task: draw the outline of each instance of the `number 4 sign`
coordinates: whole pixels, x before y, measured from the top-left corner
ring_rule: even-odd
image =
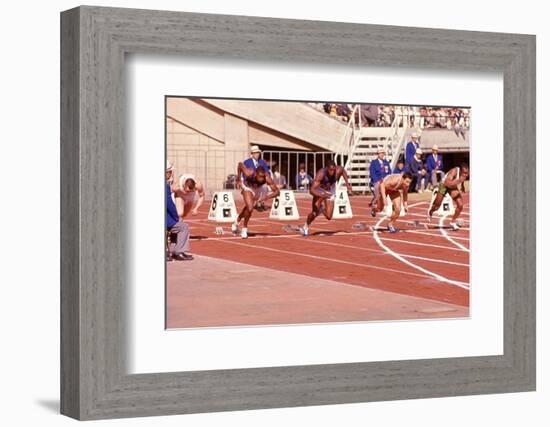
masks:
[[[347,190],[338,190],[335,196],[334,209],[332,219],[339,219],[352,218],[353,216],[351,207],[348,195]]]
[[[216,192],[213,197],[211,203],[208,216],[208,220],[218,222],[218,223],[233,222],[237,219],[237,213],[235,204],[232,192]]]

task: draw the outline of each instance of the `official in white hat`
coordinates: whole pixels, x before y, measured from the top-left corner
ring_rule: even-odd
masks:
[[[419,147],[419,132],[415,131],[411,133],[409,142],[406,144],[405,151],[405,164],[407,164],[414,156],[416,151]]]
[[[370,202],[369,206],[373,207],[377,202],[379,195],[379,188],[381,183],[385,177],[391,174],[391,166],[389,162],[385,158],[385,150],[381,145],[377,150],[377,159],[374,159],[370,164],[369,168],[370,184],[373,190],[373,197]]]
[[[260,167],[266,172],[266,174],[272,175],[269,166],[261,157],[262,152],[258,145],[252,145],[250,148],[250,157],[242,162],[246,168],[255,170]],[[260,198],[255,206],[257,210],[262,211],[266,209],[264,202],[264,199],[267,197],[268,191],[267,185],[262,188],[263,192],[262,197]],[[238,177],[242,181],[245,176]]]

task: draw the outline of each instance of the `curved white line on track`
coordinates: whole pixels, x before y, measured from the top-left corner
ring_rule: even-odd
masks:
[[[441,233],[448,241],[452,243],[459,248],[467,252],[471,252],[468,248],[452,239],[443,227],[444,225],[444,221],[447,217],[447,215],[441,217],[439,223],[439,229]]]
[[[377,223],[374,229],[373,236],[378,245],[387,252],[391,255],[397,259],[413,268],[431,276],[435,278],[440,281],[465,289],[469,290],[470,286],[469,283],[462,282],[449,279],[442,276],[438,274],[423,268],[409,261],[383,244],[376,230],[382,222],[386,217],[382,217]]]

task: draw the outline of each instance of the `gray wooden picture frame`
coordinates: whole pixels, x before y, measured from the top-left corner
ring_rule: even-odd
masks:
[[[535,36],[508,34],[204,14],[93,7],[82,6],[61,13],[61,413],[82,420],[328,404],[525,391],[535,390],[535,82]],[[127,153],[125,142],[125,103],[124,64],[126,53],[178,54],[182,56],[349,65],[376,65],[457,70],[484,70],[502,72],[504,81],[504,292],[504,353],[496,356],[356,363],[128,375],[126,369],[125,289],[127,277],[125,212]]]

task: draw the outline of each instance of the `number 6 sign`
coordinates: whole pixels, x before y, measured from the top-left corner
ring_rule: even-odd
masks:
[[[237,217],[237,213],[235,204],[232,192],[216,192],[213,197],[210,207],[208,216],[208,220],[213,221],[220,223],[227,222],[234,222]]]

